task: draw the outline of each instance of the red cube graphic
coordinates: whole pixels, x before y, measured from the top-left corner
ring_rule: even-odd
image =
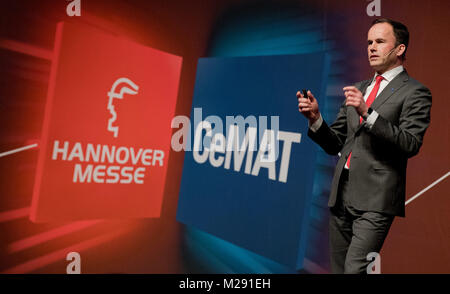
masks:
[[[37,222],[94,219],[160,217],[171,139],[171,121],[174,115],[180,76],[182,58],[110,35],[99,30],[82,25],[59,23],[57,27],[54,52],[32,204],[31,220]]]

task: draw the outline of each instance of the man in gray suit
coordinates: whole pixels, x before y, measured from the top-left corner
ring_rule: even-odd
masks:
[[[387,19],[376,19],[368,31],[368,57],[370,65],[375,71],[374,78],[343,88],[345,99],[333,124],[327,125],[320,113],[316,98],[309,90],[306,98],[298,91],[299,110],[309,121],[309,137],[322,147],[330,155],[340,155],[331,185],[331,191],[328,205],[330,209],[330,225],[329,223],[331,269],[333,273],[365,273],[371,260],[367,260],[367,254],[380,251],[395,216],[405,216],[405,191],[407,160],[418,153],[430,121],[431,93],[426,87],[409,76],[403,66],[405,55],[409,41],[409,32],[403,24]]]

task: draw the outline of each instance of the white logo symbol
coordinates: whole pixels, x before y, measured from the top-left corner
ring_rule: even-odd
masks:
[[[381,16],[381,0],[373,0],[372,2],[368,4],[366,11],[367,15],[370,16]]]
[[[74,16],[81,16],[81,0],[73,0],[72,2],[67,5],[66,11],[67,15],[71,17]]]
[[[66,269],[66,273],[69,274],[80,274],[81,272],[81,258],[79,253],[77,252],[71,252],[67,254],[66,259],[68,261],[72,261],[67,265]]]
[[[139,87],[127,78],[118,78],[114,83],[108,95],[109,99],[107,108],[112,116],[108,121],[108,125],[107,130],[114,133],[114,137],[117,138],[118,134],[119,128],[118,126],[113,126],[113,124],[117,118],[117,114],[114,108],[113,102],[114,98],[119,99],[123,99],[123,94],[137,95]],[[120,92],[116,93],[116,88],[123,83],[127,84],[120,87]],[[127,87],[126,85],[130,86],[131,88]]]

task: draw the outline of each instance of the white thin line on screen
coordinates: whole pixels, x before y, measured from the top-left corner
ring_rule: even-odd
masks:
[[[414,200],[420,196],[427,191],[450,175],[450,171],[443,176],[438,179],[431,184],[415,195],[413,196],[405,202],[405,206],[407,205]]]
[[[36,143],[34,144],[29,145],[19,148],[18,148],[8,151],[1,153],[0,152],[0,157],[2,157],[26,150],[37,147],[39,145]]]

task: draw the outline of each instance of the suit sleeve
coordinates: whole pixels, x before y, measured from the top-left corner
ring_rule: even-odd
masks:
[[[412,95],[405,100],[401,112],[399,120],[399,126],[395,125],[386,119],[379,115],[372,127],[367,131],[369,132],[379,138],[380,138],[396,147],[399,152],[408,157],[412,157],[418,153],[423,141],[424,134],[430,123],[430,113],[432,101],[431,92],[425,86],[421,86],[414,90]]]
[[[309,129],[308,134],[309,137],[323,148],[325,152],[331,155],[337,155],[341,150],[344,145],[346,139],[347,133],[347,108],[344,101],[340,108],[336,119],[334,123],[329,126],[327,124],[324,120],[320,127],[315,133]]]

